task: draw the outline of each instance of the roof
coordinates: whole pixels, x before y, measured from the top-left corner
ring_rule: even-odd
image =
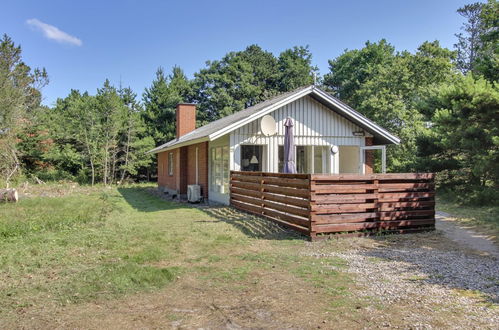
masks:
[[[149,153],[156,153],[178,147],[205,141],[211,141],[228,133],[248,123],[304,96],[309,95],[330,108],[334,111],[356,124],[373,135],[380,144],[396,144],[400,143],[400,139],[367,118],[346,104],[314,85],[309,85],[284,93],[220,119],[207,124],[198,128],[191,132],[184,135],[177,139],[172,140],[149,151]]]

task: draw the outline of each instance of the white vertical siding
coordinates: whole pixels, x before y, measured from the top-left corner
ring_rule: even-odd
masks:
[[[288,104],[274,111],[269,114],[276,120],[277,130],[276,135],[268,137],[260,133],[260,118],[230,133],[230,139],[231,155],[233,152],[233,164],[231,161],[231,169],[236,170],[240,170],[240,144],[253,144],[266,145],[267,158],[265,171],[278,172],[278,145],[284,144],[284,123],[287,117],[294,119],[294,133],[296,145],[308,145],[325,146],[340,145],[363,146],[366,139],[362,136],[353,136],[353,131],[363,130],[356,125],[310,97],[306,96]],[[336,172],[336,161],[331,161],[332,167],[330,170]]]

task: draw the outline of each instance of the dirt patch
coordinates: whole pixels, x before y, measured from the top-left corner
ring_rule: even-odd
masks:
[[[455,220],[457,220],[448,213],[440,211],[436,213],[436,228],[440,230],[447,238],[467,247],[473,249],[486,255],[491,255],[499,258],[499,249],[494,242],[495,237],[490,235],[482,234],[476,232],[470,229],[461,227]]]
[[[404,328],[476,328],[493,329],[499,321],[499,315],[496,302],[498,290],[498,264],[496,258],[478,255],[471,250],[464,250],[438,232],[433,233],[373,238],[342,239],[316,243],[303,242],[296,253],[317,259],[316,268],[327,270],[333,268],[341,272],[347,271],[353,275],[356,283],[347,287],[349,299],[343,301],[327,294],[327,289],[289,271],[289,265],[255,269],[245,278],[224,280],[205,277],[198,273],[180,277],[175,283],[155,293],[138,294],[115,300],[105,300],[73,306],[32,309],[23,316],[20,327],[114,329],[150,328],[205,329],[244,329],[377,328],[385,327]],[[267,253],[276,248],[271,241],[263,240],[250,245],[248,252]],[[330,258],[346,260],[346,268],[328,262]],[[245,262],[233,262],[233,268],[240,267]]]
[[[156,293],[135,295],[122,299],[112,301],[108,300],[55,309],[51,311],[46,309],[32,310],[17,323],[17,327],[38,328],[134,329],[139,328],[220,329],[307,328],[330,328],[338,326],[345,328],[358,326],[358,315],[344,313],[328,312],[331,307],[329,299],[325,296],[323,291],[287,272],[279,271],[267,272],[259,271],[253,273],[250,280],[237,283],[221,283],[217,281],[206,281],[190,276],[180,279],[169,287]]]

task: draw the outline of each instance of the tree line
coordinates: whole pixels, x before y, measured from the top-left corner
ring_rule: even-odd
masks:
[[[496,0],[490,0],[486,3],[472,3],[456,10],[465,20],[453,49],[442,48],[438,41],[425,41],[413,52],[396,50],[388,41],[368,42],[360,49],[349,50],[330,60],[328,73],[319,76],[308,47],[299,46],[284,50],[277,56],[254,44],[241,51],[230,52],[218,60],[210,61],[189,80],[177,65],[168,73],[160,66],[152,83],[139,97],[128,87],[112,86],[107,79],[95,95],[73,89],[67,97],[58,99],[54,107],[41,106],[41,88],[48,83],[48,76],[44,69],[31,69],[22,61],[20,48],[5,34],[0,44],[0,175],[4,184],[27,177],[49,180],[67,179],[87,183],[115,184],[127,181],[150,180],[156,171],[155,158],[146,151],[173,138],[175,134],[175,105],[181,102],[198,103],[198,126],[231,114],[276,95],[313,82],[316,75],[320,86],[401,138],[401,145],[388,147],[388,169],[393,172],[438,171],[439,185],[471,200],[486,203],[498,197],[499,161],[499,126],[497,122],[499,105],[499,48],[498,35],[499,7]]]

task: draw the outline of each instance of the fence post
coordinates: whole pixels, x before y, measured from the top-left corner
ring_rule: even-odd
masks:
[[[234,204],[232,202],[232,185],[233,179],[232,181],[233,174],[233,170],[230,170],[229,173],[229,203],[230,205]],[[206,188],[209,190],[209,187]]]
[[[309,184],[308,188],[309,192],[308,199],[308,207],[309,213],[308,211],[309,225],[309,232],[310,240],[313,241],[316,239],[315,224],[315,220],[313,216],[312,207],[312,197],[314,193],[313,194],[312,187],[313,183],[315,183],[315,179],[313,178],[311,174],[308,175]]]
[[[375,176],[373,181],[374,187],[373,192],[374,196],[374,200],[373,200],[375,208],[376,218],[378,223],[377,230],[380,231],[380,225],[381,219],[380,212],[379,193],[379,179]]]
[[[259,175],[260,177],[260,190],[261,208],[261,214],[265,214],[264,209],[265,209],[264,198],[264,177],[262,172],[261,171]]]

